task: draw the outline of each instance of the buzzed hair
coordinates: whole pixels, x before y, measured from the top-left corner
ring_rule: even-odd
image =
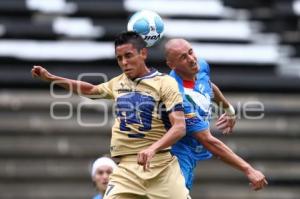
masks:
[[[114,45],[115,43],[115,50],[118,46],[126,44],[131,44],[139,51],[144,48],[146,48],[146,43],[142,37],[137,33],[132,31],[126,31],[128,32],[124,32],[120,34],[119,34],[115,40]]]
[[[179,43],[187,42],[188,44],[188,41],[184,39],[180,38],[175,38],[171,39],[165,44],[164,49],[165,57],[168,59],[170,51],[174,46],[179,45],[181,44]]]

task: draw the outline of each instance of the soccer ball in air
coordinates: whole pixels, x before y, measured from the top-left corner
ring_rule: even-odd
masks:
[[[164,23],[161,17],[155,12],[146,10],[136,12],[133,16],[132,14],[131,18],[130,18],[127,26],[127,30],[136,32],[141,35],[147,44],[147,47],[153,46],[156,42],[160,40],[160,39],[163,35],[164,29]]]

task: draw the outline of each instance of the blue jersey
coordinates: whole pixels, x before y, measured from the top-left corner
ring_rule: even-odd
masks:
[[[177,81],[180,93],[182,94],[183,100],[184,111],[186,123],[186,136],[184,137],[172,146],[172,153],[177,156],[186,181],[186,186],[190,189],[192,185],[193,174],[193,170],[196,166],[197,160],[202,160],[209,159],[212,155],[209,151],[204,148],[202,144],[193,137],[193,133],[200,132],[209,128],[209,120],[211,112],[211,100],[213,96],[212,86],[210,80],[210,73],[209,66],[206,61],[201,59],[197,62],[200,67],[199,71],[196,77],[194,88],[185,88],[183,84],[183,80],[179,77],[173,69],[170,73],[170,77],[171,75]]]
[[[102,199],[102,195],[100,194],[98,194],[94,196],[93,199]]]

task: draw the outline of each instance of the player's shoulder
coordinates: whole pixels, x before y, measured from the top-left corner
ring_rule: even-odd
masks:
[[[156,77],[158,78],[163,82],[161,83],[165,83],[176,84],[176,80],[172,77],[169,75],[165,73],[162,73]]]
[[[163,80],[171,78],[172,79],[167,73],[160,73],[156,76],[159,78]]]
[[[117,83],[127,78],[125,74],[123,73],[119,75],[114,77],[113,78],[108,81],[112,83]]]
[[[198,61],[199,64],[208,65],[208,62],[203,58],[199,58]]]
[[[209,74],[210,72],[210,67],[208,63],[205,59],[201,58],[199,60],[198,58],[198,63],[200,67],[200,71],[198,72],[204,73],[202,72]]]

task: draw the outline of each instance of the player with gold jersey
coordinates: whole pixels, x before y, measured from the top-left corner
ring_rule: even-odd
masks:
[[[115,102],[115,108],[116,116],[114,125],[112,129],[111,150],[112,157],[120,157],[120,163],[111,176],[104,198],[107,199],[115,199],[119,198],[126,199],[138,198],[161,199],[184,199],[188,198],[188,191],[185,187],[185,183],[176,157],[171,155],[169,151],[171,145],[185,135],[185,123],[182,104],[182,98],[179,92],[176,81],[167,75],[162,74],[154,69],[150,69],[146,66],[145,61],[147,57],[147,51],[145,42],[139,35],[133,32],[126,32],[119,35],[115,41],[115,52],[118,63],[124,73],[105,83],[96,86],[86,82],[67,79],[50,74],[48,71],[40,66],[35,66],[32,70],[32,75],[46,81],[59,81],[63,83],[57,83],[65,88],[83,95],[87,95],[95,97],[113,99]]]
[[[170,128],[170,124],[167,113],[169,111],[182,111],[182,99],[180,94],[179,94],[176,81],[168,75],[161,73],[154,69],[151,69],[149,73],[143,77],[137,78],[133,80],[130,79],[124,74],[118,76],[109,81],[98,86],[99,92],[105,96],[105,98],[111,98],[115,100],[116,104],[115,110],[116,118],[112,129],[111,150],[112,156],[119,156],[123,155],[136,154],[143,149],[145,149],[161,138],[166,132]]]

